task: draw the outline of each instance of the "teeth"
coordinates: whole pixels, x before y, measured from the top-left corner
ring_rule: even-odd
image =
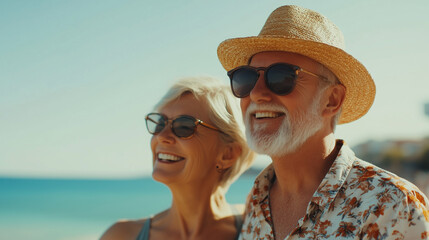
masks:
[[[161,153],[158,154],[158,159],[166,160],[171,161],[178,161],[183,159],[183,158],[173,155],[169,154]]]
[[[255,118],[259,119],[260,118],[274,118],[279,116],[280,115],[279,113],[271,112],[256,112],[255,114]]]

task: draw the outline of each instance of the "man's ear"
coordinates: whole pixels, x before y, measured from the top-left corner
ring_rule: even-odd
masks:
[[[242,153],[242,149],[240,145],[236,142],[232,143],[229,143],[223,148],[222,157],[219,161],[218,163],[221,167],[223,169],[227,169],[231,167],[236,162],[238,158],[241,154]]]
[[[325,100],[326,105],[324,106],[323,115],[331,117],[337,114],[340,110],[342,105],[345,98],[346,88],[341,84],[337,84],[335,85],[330,87],[327,91],[328,95],[326,101]]]

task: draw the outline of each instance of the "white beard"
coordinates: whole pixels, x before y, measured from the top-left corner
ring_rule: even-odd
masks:
[[[323,127],[321,115],[319,114],[321,93],[313,99],[314,100],[307,112],[303,111],[297,112],[296,117],[293,122],[293,126],[288,110],[283,105],[277,104],[256,104],[251,102],[248,107],[245,116],[246,136],[249,147],[258,153],[277,157],[289,154],[297,150],[308,138],[312,136]],[[267,124],[261,124],[255,123],[251,126],[251,113],[256,111],[267,111],[280,112],[285,114],[280,127],[272,132],[267,129]]]

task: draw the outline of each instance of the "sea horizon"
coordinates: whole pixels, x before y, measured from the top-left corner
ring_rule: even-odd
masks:
[[[0,239],[28,239],[37,240],[41,239],[77,240],[98,239],[105,230],[115,222],[121,219],[140,219],[157,213],[170,207],[171,201],[171,193],[167,187],[149,177],[130,179],[72,179],[0,177]],[[242,175],[237,181],[232,184],[226,196],[227,201],[232,204],[244,203],[253,183],[254,176]]]

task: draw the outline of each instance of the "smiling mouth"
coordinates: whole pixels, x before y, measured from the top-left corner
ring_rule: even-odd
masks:
[[[171,163],[178,162],[184,160],[185,158],[175,155],[163,153],[158,153],[157,156],[157,160],[162,162]]]
[[[252,116],[257,119],[263,119],[276,118],[284,115],[284,113],[278,112],[255,112]]]

